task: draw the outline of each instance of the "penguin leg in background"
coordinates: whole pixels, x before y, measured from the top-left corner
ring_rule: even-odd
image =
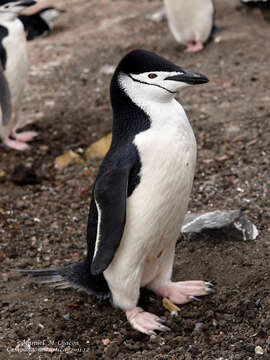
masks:
[[[13,139],[8,136],[2,139],[2,142],[10,148],[21,151],[24,151],[30,149],[29,145],[26,144],[26,143]]]
[[[11,137],[16,139],[17,141],[25,143],[26,142],[30,141],[37,136],[38,136],[38,133],[34,131],[26,131],[18,133],[17,134],[16,130],[12,130],[11,135]]]
[[[35,137],[39,134],[33,131],[28,131],[20,133],[16,133],[15,130],[12,130],[10,135],[2,139],[2,142],[10,148],[21,151],[29,150],[31,147],[25,142],[32,140],[34,136]]]
[[[160,271],[156,278],[150,283],[147,287],[158,295],[167,298],[172,302],[176,304],[183,304],[194,300],[198,300],[197,297],[198,296],[208,295],[215,292],[211,283],[199,280],[197,281],[188,281],[172,282],[171,280],[175,250],[175,246],[174,246],[167,250],[165,255],[164,253],[164,260],[160,267]]]
[[[38,136],[38,133],[34,131],[26,131],[18,133],[17,130],[20,125],[18,118],[18,112],[15,113],[16,125],[11,131],[10,137],[11,137],[20,142],[24,143],[30,141],[35,137]],[[28,145],[26,144],[25,144],[26,146]]]
[[[194,53],[200,51],[204,48],[204,45],[202,41],[196,41],[198,42],[192,41],[190,41],[186,43],[187,49],[186,47],[185,52],[190,53]]]
[[[7,146],[16,150],[23,151],[28,150],[31,148],[26,142],[30,141],[35,137],[39,134],[38,133],[33,131],[27,131],[19,133],[16,132],[16,127],[11,130],[10,135],[2,139],[3,143],[7,145]],[[16,112],[15,117],[15,123],[18,124],[17,118],[18,116]]]

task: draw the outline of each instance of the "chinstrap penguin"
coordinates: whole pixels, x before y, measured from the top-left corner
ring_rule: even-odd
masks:
[[[33,275],[37,281],[51,283],[57,288],[73,287],[102,298],[110,297],[113,305],[123,310],[133,328],[149,335],[155,334],[155,330],[164,331],[169,330],[156,315],[146,312],[137,305],[141,287],[145,287],[177,304],[192,301],[198,296],[214,293],[211,284],[203,281],[171,282],[176,243],[187,208],[193,181],[196,161],[196,141],[191,127],[183,108],[175,99],[176,92],[185,86],[207,83],[207,77],[199,73],[186,70],[151,52],[143,50],[134,50],[126,55],[120,62],[112,78],[110,90],[113,113],[113,132],[111,146],[101,165],[94,185],[90,207],[87,232],[88,254],[83,262],[64,267],[39,270],[19,270],[23,273]]]
[[[241,3],[251,9],[260,9],[263,16],[266,21],[270,22],[270,0],[241,0]]]
[[[0,136],[3,143],[12,148],[19,150],[26,150],[29,146],[24,142],[32,140],[31,139],[38,134],[30,131],[17,134],[16,130],[20,127],[18,116],[18,113],[23,91],[27,81],[28,65],[28,61],[26,43],[26,39],[23,25],[18,18],[18,14],[24,9],[35,4],[37,2],[30,0],[5,0],[0,2],[0,58],[4,76],[7,82],[9,90],[12,113],[9,117],[9,121],[7,121],[7,117],[3,118],[0,123]]]
[[[168,20],[169,27],[176,41],[187,46],[185,52],[196,52],[202,50],[204,46],[204,44],[210,40],[216,28],[215,25],[215,10],[213,0],[164,0],[165,8]]]
[[[35,13],[28,15],[19,15],[19,18],[22,22],[24,26],[27,36],[28,41],[32,40],[38,37],[42,37],[46,36],[53,30],[54,26],[54,20],[66,11],[52,7],[47,7]]]

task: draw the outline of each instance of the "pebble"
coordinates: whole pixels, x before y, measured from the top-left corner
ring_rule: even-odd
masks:
[[[59,170],[61,170],[63,169],[72,163],[78,163],[83,164],[84,162],[84,161],[78,154],[71,150],[70,150],[59,156],[55,159],[55,168]]]
[[[5,180],[6,178],[6,172],[4,171],[0,171],[0,182]]]
[[[262,347],[260,346],[256,346],[255,349],[255,354],[258,355],[263,355],[264,353],[264,351]]]
[[[203,331],[204,327],[204,323],[200,322],[198,323],[196,323],[194,327],[194,333],[199,333]]]
[[[68,313],[64,315],[63,314],[63,318],[68,321],[69,319],[70,321],[70,314]]]
[[[111,133],[106,136],[102,138],[96,142],[92,144],[86,149],[85,154],[86,159],[90,160],[93,159],[98,158],[100,159],[104,157],[108,150],[110,146],[111,142],[112,135]]]
[[[112,65],[107,64],[103,65],[100,69],[100,71],[102,74],[109,75],[113,74],[115,70],[115,67]]]

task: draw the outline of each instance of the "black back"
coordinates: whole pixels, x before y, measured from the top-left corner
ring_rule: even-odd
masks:
[[[5,70],[6,66],[7,56],[6,51],[3,45],[3,39],[8,36],[8,32],[9,33],[7,28],[1,25],[0,26],[0,58],[3,70]]]
[[[22,22],[24,26],[24,28],[26,32],[26,37],[28,41],[32,40],[47,33],[50,29],[48,25],[40,16],[40,10],[38,13],[30,15],[19,15],[18,17]]]

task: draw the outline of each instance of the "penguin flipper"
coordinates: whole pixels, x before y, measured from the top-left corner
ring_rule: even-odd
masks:
[[[96,275],[102,273],[110,264],[119,245],[124,231],[126,216],[126,200],[127,196],[128,180],[130,172],[130,167],[118,168],[107,172],[101,177],[97,181],[94,192],[94,196],[98,212],[98,225],[95,250],[91,267],[91,274]]]
[[[11,97],[9,88],[8,83],[4,74],[4,72],[2,66],[0,66],[0,103],[2,115],[2,124],[3,126],[7,125],[7,124],[11,117]]]

